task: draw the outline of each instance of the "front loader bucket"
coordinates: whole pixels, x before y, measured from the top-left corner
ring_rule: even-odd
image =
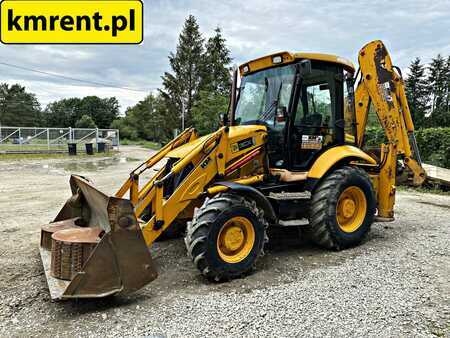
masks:
[[[40,252],[52,300],[53,299],[85,298],[103,297],[118,293],[126,294],[137,290],[155,279],[157,275],[149,250],[145,243],[139,224],[135,216],[131,202],[125,199],[107,196],[92,186],[88,180],[79,176],[71,175],[70,182],[72,196],[63,207],[54,221],[41,227],[41,237]]]

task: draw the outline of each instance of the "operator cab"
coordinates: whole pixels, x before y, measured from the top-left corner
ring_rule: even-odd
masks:
[[[353,89],[353,80],[354,68],[350,61],[335,56],[323,54],[295,53],[283,52],[252,61],[240,67],[242,78],[236,106],[234,112],[233,125],[265,125],[268,130],[267,148],[270,167],[295,171],[307,170],[319,155],[329,148],[347,143],[355,144],[355,121]]]

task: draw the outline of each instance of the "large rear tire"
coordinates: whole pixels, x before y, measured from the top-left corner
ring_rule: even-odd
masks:
[[[312,196],[309,214],[309,220],[308,233],[311,240],[316,244],[322,247],[329,249],[339,250],[354,246],[360,243],[368,233],[373,222],[376,209],[376,201],[372,185],[368,174],[362,169],[355,167],[345,166],[335,171],[325,178],[314,191]]]
[[[234,193],[222,193],[210,199],[206,199],[202,207],[195,210],[192,222],[188,223],[185,241],[188,252],[194,264],[201,273],[209,279],[216,281],[227,280],[240,277],[252,270],[258,258],[262,253],[264,244],[267,239],[265,231],[267,226],[262,209],[258,208],[255,202]]]

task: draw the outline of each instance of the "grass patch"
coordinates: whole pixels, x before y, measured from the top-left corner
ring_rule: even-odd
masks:
[[[446,195],[450,195],[450,191],[449,190],[445,190],[440,188],[423,186],[419,187],[401,186],[397,186],[398,191],[412,192],[427,193],[431,194]]]
[[[141,146],[145,148],[156,150],[158,150],[161,148],[161,144],[160,144],[156,142],[144,140],[133,140],[123,139],[125,140],[121,140],[121,145],[136,145]]]
[[[95,152],[94,155],[88,155],[84,153],[78,154],[74,156],[68,155],[68,153],[47,153],[25,154],[0,154],[0,161],[9,160],[16,160],[39,159],[69,159],[90,158],[112,157],[120,152],[114,151],[108,151],[110,152],[100,153]]]
[[[48,146],[46,144],[44,145],[35,144],[31,145],[19,145],[5,144],[1,144],[0,147],[0,151],[43,151],[48,150]],[[56,146],[52,146],[51,145],[50,150],[65,150],[67,149],[67,145],[58,145]]]

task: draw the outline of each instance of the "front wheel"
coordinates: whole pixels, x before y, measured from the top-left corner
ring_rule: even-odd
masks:
[[[308,232],[313,242],[325,248],[338,250],[347,248],[359,244],[368,233],[373,222],[376,209],[376,201],[372,185],[368,174],[362,169],[355,167],[345,166],[326,176],[313,193],[309,214],[309,221]]]
[[[252,269],[256,262],[257,258],[261,255],[266,237],[265,231],[267,224],[262,210],[258,208],[255,202],[234,193],[222,193],[210,199],[207,199],[201,208],[195,211],[192,222],[188,223],[185,241],[188,253],[198,270],[209,279],[216,281],[232,279],[242,276]]]

